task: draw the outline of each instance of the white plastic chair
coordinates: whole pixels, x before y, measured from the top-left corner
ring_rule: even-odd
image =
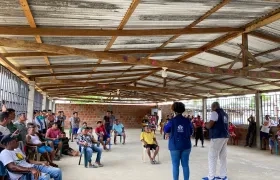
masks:
[[[142,152],[142,160],[145,164],[146,160],[147,151],[146,148],[144,146],[144,144],[142,144],[143,151]],[[157,155],[157,160],[159,163],[159,152]],[[152,150],[152,153],[156,152],[154,151],[156,150]]]

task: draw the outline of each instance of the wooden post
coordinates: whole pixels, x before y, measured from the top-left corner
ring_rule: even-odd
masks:
[[[243,68],[248,66],[249,65],[248,56],[246,54],[245,50],[249,51],[248,50],[248,35],[249,34],[245,33],[243,34],[242,35],[242,45],[244,48],[244,50],[242,52],[242,60]]]
[[[163,78],[163,87],[166,87],[167,82],[166,79],[168,78]]]

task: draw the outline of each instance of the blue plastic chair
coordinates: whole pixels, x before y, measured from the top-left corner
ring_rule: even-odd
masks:
[[[108,145],[109,145],[109,150],[111,150],[111,136],[109,134],[110,140],[110,141]],[[104,140],[104,144],[108,143],[107,142],[107,140]],[[100,147],[100,142],[98,145],[97,143],[97,147]],[[99,142],[100,138],[98,135],[98,140]]]
[[[86,169],[88,165],[88,162],[86,148],[82,148],[82,147],[80,144],[79,147],[80,156],[78,165],[80,165],[81,161],[81,159],[84,153],[84,165]]]

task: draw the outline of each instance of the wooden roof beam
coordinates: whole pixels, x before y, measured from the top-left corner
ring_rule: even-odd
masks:
[[[237,37],[244,33],[248,33],[254,31],[254,30],[271,23],[280,19],[280,8],[278,8],[266,15],[253,21],[249,23],[243,27],[240,27],[245,30],[241,32],[231,32],[212,41],[200,47],[201,51],[199,52],[193,52],[182,55],[182,56],[175,59],[173,60],[176,62],[181,62],[186,60],[192,57],[215,47],[219,45]]]
[[[105,89],[108,88],[113,89],[128,90],[135,91],[154,92],[163,93],[167,92],[174,93],[189,93],[187,92],[193,93],[193,90],[184,89],[162,88],[159,87],[155,88],[154,87],[150,88],[136,87],[132,86],[114,85],[102,85],[100,86]],[[230,93],[234,94],[245,93],[251,94],[249,93],[254,93],[257,91],[235,90],[211,90],[207,91],[203,90],[196,90],[195,94],[196,93]],[[77,84],[73,87],[87,87],[92,86],[99,87],[100,85],[99,83],[81,83]],[[45,90],[47,93],[50,88],[46,88],[42,89]],[[69,86],[64,86],[64,88],[69,88]],[[58,88],[62,88],[62,85],[61,87]]]
[[[80,75],[93,74],[91,75],[100,74],[105,74],[116,73],[113,71],[99,71],[95,72],[87,71],[86,72],[82,71],[83,72],[79,72],[63,73],[46,74],[40,74],[32,75],[28,76],[31,78],[46,77],[47,77],[55,75],[56,76],[63,76],[76,75]],[[118,70],[119,74],[121,72],[143,72],[148,71],[155,70],[155,68],[151,68],[147,69],[142,69],[126,70]]]
[[[241,32],[245,30],[241,28],[222,27],[208,28],[195,28],[173,29],[153,29],[121,30],[87,29],[79,29],[61,28],[55,27],[57,28],[35,28],[16,26],[15,27],[11,26],[0,26],[0,34],[5,35],[15,35],[28,36],[32,35],[39,36],[77,36],[86,36],[84,37],[92,36],[160,36],[164,35],[185,34],[207,34],[231,32]],[[26,1],[22,0],[20,1]]]
[[[276,36],[274,36],[270,34],[266,34],[262,32],[258,31],[252,31],[254,32],[250,32],[249,35],[259,38],[273,42],[278,43],[279,45],[280,41],[280,38]]]
[[[37,28],[34,18],[32,14],[28,3],[27,0],[21,0],[18,2],[20,2],[22,9],[29,23],[30,27],[29,29],[33,29],[33,30]],[[37,34],[32,34],[35,35],[35,39],[37,43],[42,43],[41,37]],[[44,59],[47,65],[49,66],[50,64],[50,62],[47,56],[44,56]],[[54,73],[53,69],[49,68],[49,69],[52,74]],[[54,78],[55,80],[55,77]]]
[[[167,53],[186,52],[195,52],[200,50],[197,48],[169,48],[167,49],[148,49],[130,50],[120,50],[102,51],[96,51],[94,52],[100,53],[105,52],[109,52],[115,54],[142,54],[155,53],[153,54],[160,53]],[[39,52],[14,52],[10,53],[1,53],[6,57],[15,57],[20,58],[31,57],[50,56],[76,56],[74,55],[68,55],[55,53]]]
[[[57,52],[55,53],[78,55],[83,56],[91,58],[96,58],[105,59],[111,61],[131,64],[140,65],[145,65],[157,67],[167,67],[168,69],[172,69],[191,72],[198,73],[204,73],[222,75],[226,74],[238,77],[244,77],[265,78],[280,79],[280,73],[260,72],[257,73],[244,70],[233,70],[229,71],[225,69],[208,67],[191,63],[183,63],[179,64],[172,61],[162,61],[150,59],[136,58],[132,56],[126,56],[108,53],[97,53],[94,51],[69,47],[58,46],[56,45],[40,44],[32,42],[19,40],[15,40],[7,38],[0,38],[0,45],[5,46],[19,48],[23,48],[33,50],[39,50],[52,53]]]

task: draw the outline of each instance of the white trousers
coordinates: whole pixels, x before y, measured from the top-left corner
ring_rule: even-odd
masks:
[[[211,180],[216,176],[216,169],[218,158],[220,159],[220,166],[221,164],[220,171],[220,177],[223,178],[226,176],[227,176],[227,146],[228,138],[219,138],[215,139],[211,139],[210,143],[210,147],[208,155],[208,163],[209,171],[208,178]]]

